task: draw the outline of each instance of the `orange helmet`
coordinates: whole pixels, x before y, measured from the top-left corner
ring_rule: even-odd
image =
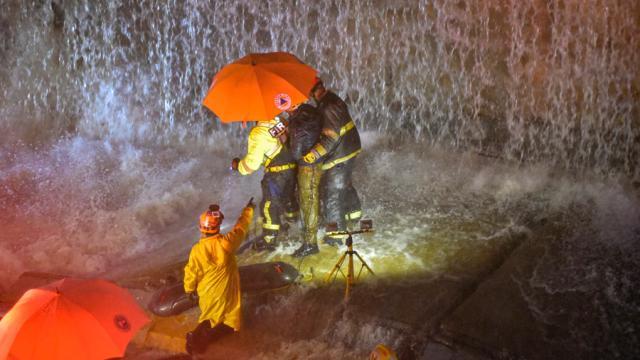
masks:
[[[217,204],[212,204],[214,205],[210,205],[208,210],[202,213],[200,217],[199,228],[201,232],[209,234],[215,234],[219,232],[220,226],[224,218],[224,216]]]
[[[398,358],[395,352],[383,344],[378,344],[372,352],[369,357],[369,360],[397,360]]]

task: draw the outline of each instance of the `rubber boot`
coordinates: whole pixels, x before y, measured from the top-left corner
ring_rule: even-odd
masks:
[[[299,248],[295,250],[293,254],[290,255],[295,258],[299,258],[304,257],[310,255],[317,254],[319,251],[317,244],[315,244],[303,243]]]
[[[277,231],[263,229],[263,236],[254,242],[253,247],[254,250],[259,252],[264,251],[273,252],[276,248],[276,240],[278,233]]]

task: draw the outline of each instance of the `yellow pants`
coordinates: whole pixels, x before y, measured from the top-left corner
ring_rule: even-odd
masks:
[[[298,181],[299,201],[304,230],[303,231],[303,242],[310,244],[317,244],[317,234],[319,219],[319,187],[322,174],[321,164],[315,164],[317,165],[301,166],[298,167],[298,173],[297,177]]]

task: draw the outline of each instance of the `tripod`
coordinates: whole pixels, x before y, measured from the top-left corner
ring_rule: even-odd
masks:
[[[336,235],[348,235],[346,242],[347,249],[335,265],[330,273],[326,277],[325,282],[329,282],[335,280],[339,272],[346,278],[345,301],[349,299],[351,291],[351,287],[355,285],[362,272],[363,268],[366,268],[371,274],[375,276],[374,272],[362,258],[357,251],[353,250],[353,243],[352,234],[357,234],[374,231],[371,229],[363,229],[365,230],[335,232]],[[357,275],[354,278],[354,273],[353,254],[357,257],[361,263],[361,266]],[[341,268],[341,267],[348,255],[348,263],[347,274],[345,275]]]

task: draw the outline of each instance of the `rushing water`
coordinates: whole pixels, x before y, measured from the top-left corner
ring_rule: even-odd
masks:
[[[534,1],[389,1],[219,1],[3,1],[0,28],[2,32],[2,68],[3,130],[28,143],[48,143],[65,134],[131,141],[172,143],[200,136],[209,128],[235,133],[238,127],[221,127],[200,104],[213,75],[224,64],[247,53],[279,50],[290,51],[321,71],[328,83],[349,99],[359,126],[386,131],[398,130],[424,140],[490,152],[508,158],[553,161],[567,167],[596,168],[603,172],[620,171],[638,177],[639,142],[640,56],[640,6],[637,1]]]
[[[640,170],[640,3],[636,1],[528,0],[454,1],[442,0],[222,1],[166,0],[114,1],[66,0],[44,1],[0,0],[0,282],[0,289],[26,269],[87,275],[111,272],[156,250],[173,257],[189,248],[184,238],[194,239],[194,217],[211,201],[223,203],[231,219],[250,196],[259,196],[258,176],[239,178],[227,173],[228,160],[242,153],[247,131],[237,124],[223,125],[200,104],[214,74],[223,65],[250,52],[289,51],[318,69],[329,86],[346,98],[358,127],[369,131],[365,137],[366,164],[359,165],[357,177],[367,212],[389,230],[362,253],[390,275],[448,268],[446,253],[423,250],[424,234],[437,233],[447,247],[469,234],[433,228],[437,218],[488,218],[502,227],[523,225],[524,215],[562,208],[574,228],[576,219],[586,218],[586,224],[544,255],[521,291],[542,322],[554,323],[563,309],[556,297],[578,291],[595,297],[593,309],[606,337],[603,353],[627,350],[638,344],[637,326],[624,317],[639,314],[636,296],[640,208],[637,193]],[[495,163],[473,166],[465,157],[474,152],[499,158]],[[572,336],[586,343],[594,337],[577,326]],[[466,154],[459,157],[429,151],[433,146]],[[578,325],[585,320],[576,315],[567,321]],[[479,242],[492,234],[478,229]],[[393,234],[400,240],[393,244],[383,237]],[[412,146],[399,146],[401,139],[415,141]],[[573,203],[578,213],[565,209]]]

